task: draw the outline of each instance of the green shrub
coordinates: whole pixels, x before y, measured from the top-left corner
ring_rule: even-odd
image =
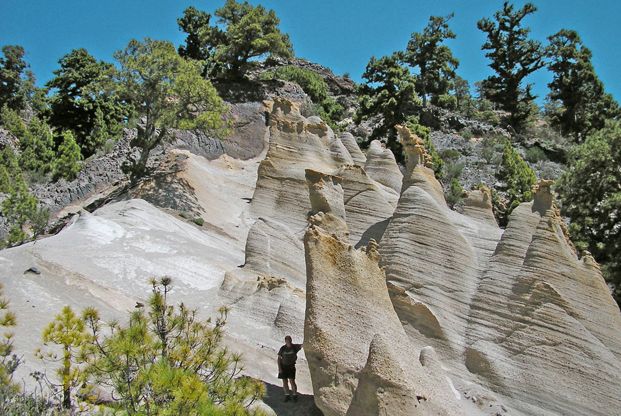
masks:
[[[442,178],[444,162],[442,158],[436,149],[430,137],[430,129],[427,127],[420,124],[418,117],[411,116],[406,119],[406,125],[412,133],[413,133],[423,140],[425,148],[431,157],[432,163],[432,168],[434,171],[435,175],[438,179]]]
[[[291,65],[286,65],[261,74],[261,79],[278,79],[297,83],[304,91],[305,93],[309,95],[313,102],[317,103],[321,103],[328,98],[329,93],[329,89],[324,79],[318,74],[311,70]]]
[[[512,146],[508,140],[504,144],[502,163],[497,173],[498,178],[505,183],[508,200],[507,209],[504,216],[508,218],[512,210],[522,202],[529,201],[533,199],[533,187],[537,180],[535,173]]]
[[[5,241],[0,241],[0,247],[12,246],[20,244],[30,237],[36,237],[43,232],[47,224],[49,214],[47,210],[41,208],[37,199],[31,194],[22,174],[17,157],[9,147],[5,147],[0,153],[0,193],[7,195],[0,205],[0,214],[7,220],[9,227],[9,235]]]
[[[448,182],[452,181],[454,179],[458,179],[461,175],[463,171],[465,165],[461,162],[454,162],[452,161],[445,164],[444,167],[443,179]]]
[[[583,144],[571,150],[569,167],[560,178],[556,189],[562,203],[561,212],[571,219],[570,230],[574,242],[582,248],[587,248],[598,262],[603,265],[604,277],[614,289],[613,293],[618,303],[621,304],[621,241],[619,229],[621,206],[621,135],[621,122],[611,122],[603,129],[590,135]]]
[[[548,158],[544,150],[537,146],[536,146],[526,149],[525,154],[525,158],[528,162],[532,163],[536,163],[540,161],[548,160]]]
[[[460,134],[464,139],[469,140],[473,138],[474,136],[474,134],[470,128],[464,128],[460,133]]]
[[[323,78],[318,74],[311,70],[291,65],[287,65],[261,74],[260,78],[265,80],[270,79],[278,79],[297,83],[318,107],[316,109],[317,114],[335,131],[339,130],[337,123],[342,118],[344,109],[334,98],[329,95],[329,89],[327,84]]]
[[[110,386],[118,403],[128,415],[184,415],[201,414],[217,416],[234,415],[257,415],[247,407],[264,395],[263,383],[239,375],[243,370],[241,355],[231,352],[222,345],[228,308],[221,308],[219,317],[214,322],[199,319],[197,311],[189,308],[182,303],[178,306],[169,304],[172,287],[171,278],[165,277],[158,280],[152,279],[152,293],[146,304],[131,312],[127,324],[111,323],[107,329],[94,308],[87,308],[82,316],[91,336],[84,345],[82,357],[88,364],[86,372],[90,380]]]
[[[481,156],[488,164],[500,162],[496,160],[498,154],[504,150],[504,143],[508,140],[503,137],[485,137],[481,142]]]
[[[452,208],[463,200],[463,196],[464,190],[457,178],[451,179],[448,193],[445,194],[447,204]]]
[[[461,152],[455,149],[446,149],[440,152],[441,158],[445,161],[454,161],[458,159],[462,156]]]
[[[200,217],[197,217],[193,219],[193,222],[197,225],[202,227],[204,224],[204,219]]]
[[[83,158],[79,147],[71,131],[64,131],[62,134],[62,142],[58,149],[56,158],[53,164],[53,176],[55,180],[57,180],[62,177],[69,181],[76,178],[81,169],[81,162]]]
[[[455,96],[447,94],[443,94],[438,96],[433,96],[432,103],[437,106],[449,110],[456,110],[458,106],[457,105],[457,99]]]

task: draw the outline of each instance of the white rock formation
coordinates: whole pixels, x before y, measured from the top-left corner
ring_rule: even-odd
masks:
[[[348,243],[343,231],[346,226],[344,219],[337,214],[343,205],[341,185],[334,177],[310,171],[308,177],[314,215],[309,218],[310,225],[305,237],[307,276],[307,295],[305,333],[305,349],[311,372],[316,403],[326,416],[354,415],[358,416],[387,414],[394,415],[456,415],[460,413],[446,380],[441,373],[431,372],[421,364],[391,304],[384,274],[378,265],[379,255],[375,241],[371,240],[366,248],[356,249]]]
[[[239,126],[247,116],[253,125],[229,146],[233,151],[211,161],[199,155],[202,141],[194,140],[182,150],[170,150],[157,175],[132,192],[90,213],[82,211],[59,234],[0,253],[0,277],[18,320],[15,336],[16,350],[26,358],[19,377],[42,365],[31,354],[40,342],[41,329],[64,305],[97,307],[105,318],[122,318],[149,294],[148,277],[170,274],[175,283],[173,298],[197,307],[205,317],[225,303],[232,307],[227,332],[230,347],[244,353],[247,373],[276,385],[275,355],[285,333],[301,341],[307,314],[305,347],[317,401],[327,415],[428,414],[505,415],[612,415],[621,410],[621,314],[608,292],[596,263],[588,256],[578,259],[568,239],[546,183],[541,184],[534,202],[523,204],[513,212],[507,230],[498,229],[491,211],[489,190],[472,191],[465,197],[464,215],[449,210],[420,140],[405,129],[399,128],[408,159],[404,177],[391,152],[375,141],[364,155],[351,134],[338,137],[318,117],[301,117],[297,104],[277,98],[276,102],[254,103],[239,113]],[[298,366],[298,383],[302,392],[311,392],[310,374],[303,353]],[[72,212],[94,200],[91,194],[61,212]],[[201,227],[191,222],[192,217],[201,217],[206,223]],[[32,266],[42,274],[23,273]],[[312,225],[304,237],[310,212]]]

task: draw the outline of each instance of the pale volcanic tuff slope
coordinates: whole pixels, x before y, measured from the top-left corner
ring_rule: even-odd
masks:
[[[129,195],[123,196],[91,213],[81,212],[57,235],[18,248],[0,251],[2,279],[17,315],[16,346],[27,358],[22,375],[41,365],[31,356],[45,322],[66,303],[78,308],[94,304],[107,318],[119,318],[148,295],[148,276],[168,274],[175,280],[175,299],[198,307],[206,317],[222,304],[232,305],[227,332],[231,346],[244,353],[247,373],[276,385],[274,355],[285,333],[304,340],[316,401],[326,415],[495,414],[556,414],[605,415],[621,408],[620,355],[621,314],[609,294],[597,266],[588,255],[579,261],[567,238],[546,183],[540,185],[535,201],[516,208],[506,230],[500,230],[493,219],[489,190],[471,191],[465,200],[464,215],[448,209],[421,142],[405,128],[398,129],[409,159],[403,175],[391,152],[376,141],[363,153],[349,133],[338,136],[318,117],[302,117],[299,103],[279,98],[244,106],[239,115],[234,143],[222,147],[223,154],[201,157],[203,140],[186,140],[166,150],[159,174]],[[312,389],[304,354],[299,365],[299,383],[303,392]],[[177,215],[183,209],[206,220],[201,228]],[[86,195],[71,203],[75,211],[93,195]],[[22,273],[32,266],[42,274]]]

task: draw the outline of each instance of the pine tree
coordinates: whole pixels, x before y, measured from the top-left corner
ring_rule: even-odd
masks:
[[[7,389],[11,391],[17,391],[17,386],[12,383],[12,376],[20,363],[20,359],[13,353],[13,333],[9,332],[5,332],[0,339],[0,389]],[[0,327],[5,329],[14,327],[16,324],[16,315],[8,309],[9,302],[4,296],[2,283],[0,286]]]
[[[36,355],[43,360],[61,364],[56,372],[59,381],[58,385],[62,393],[62,407],[69,410],[72,406],[72,396],[74,391],[84,379],[84,373],[77,363],[79,363],[83,348],[90,338],[89,334],[86,330],[84,320],[73,312],[70,306],[65,306],[59,314],[44,329],[42,338],[46,352],[40,349],[36,351]]]
[[[197,312],[181,304],[177,308],[168,302],[173,283],[170,278],[165,277],[158,280],[152,280],[152,293],[146,306],[131,313],[127,327],[113,322],[107,336],[97,311],[91,308],[82,314],[93,337],[84,357],[90,362],[89,373],[96,380],[111,386],[124,409],[129,415],[152,414],[189,416],[198,414],[221,415],[247,415],[252,413],[246,408],[265,393],[262,384],[238,375],[243,369],[240,355],[231,353],[221,346],[227,310],[221,309],[219,318],[213,323],[198,319]]]
[[[546,65],[543,60],[545,52],[540,42],[528,38],[531,29],[523,26],[523,19],[537,11],[536,7],[531,3],[526,3],[520,10],[515,10],[513,5],[504,1],[502,10],[498,11],[494,14],[495,22],[487,18],[481,19],[477,24],[478,28],[487,34],[487,39],[481,48],[488,51],[485,56],[491,60],[489,66],[497,73],[483,81],[483,89],[486,98],[500,105],[502,109],[510,113],[509,123],[518,131],[522,130],[533,113],[535,96],[531,93],[532,85],[523,86],[523,82],[526,77]]]
[[[23,47],[16,45],[7,45],[2,47],[3,57],[0,57],[0,108],[6,106],[13,110],[19,111],[25,109],[28,103],[30,95],[34,92],[34,75],[28,70],[29,66],[24,59],[25,52]]]
[[[621,212],[621,140],[621,122],[615,121],[607,124],[604,128],[589,135],[583,144],[575,147],[570,152],[569,167],[559,180],[556,189],[560,196],[562,214],[571,218],[570,233],[577,248],[581,250],[588,250],[603,267],[604,276],[613,289],[613,293],[618,303],[621,304],[621,230],[619,219]]]
[[[507,206],[505,212],[501,213],[500,225],[506,225],[509,215],[520,203],[529,201],[533,199],[533,187],[537,180],[536,176],[534,171],[514,148],[508,140],[506,140],[504,146],[502,158],[502,162],[497,173],[498,178],[505,183],[505,189],[508,199]]]
[[[54,180],[58,180],[61,177],[69,181],[74,179],[80,171],[82,158],[79,147],[71,131],[64,131],[62,134],[62,142],[59,147],[54,163]]]
[[[58,131],[68,130],[72,131],[84,157],[92,155],[106,142],[101,140],[110,136],[116,136],[120,133],[122,124],[131,112],[130,107],[119,97],[115,80],[117,73],[114,65],[102,61],[98,61],[84,49],[76,49],[65,55],[59,61],[60,68],[54,72],[54,77],[45,85],[52,93],[50,99],[50,113],[49,122]]]
[[[32,173],[45,174],[51,172],[54,155],[54,140],[52,131],[46,122],[37,117],[33,117],[28,124],[26,134],[19,138],[21,151],[20,162],[22,169]]]
[[[378,59],[371,58],[362,77],[366,82],[360,86],[358,92],[360,105],[356,117],[356,122],[376,117],[380,118],[369,139],[385,139],[388,147],[392,150],[395,156],[399,161],[403,160],[402,145],[398,142],[394,125],[404,124],[412,108],[420,104],[420,100],[415,91],[416,77],[410,74],[409,70],[402,65],[398,53]]]
[[[138,124],[138,134],[132,145],[141,149],[140,157],[125,166],[129,175],[134,184],[147,173],[147,162],[150,152],[158,145],[171,137],[170,132],[173,128],[192,129],[222,135],[226,130],[226,124],[223,118],[226,108],[212,84],[201,75],[201,63],[193,60],[185,60],[178,55],[173,45],[169,42],[146,39],[142,42],[133,39],[125,49],[114,54],[120,64],[120,88],[123,95],[140,116],[144,116],[144,123]]]
[[[447,93],[456,75],[455,71],[458,66],[459,62],[453,55],[449,47],[442,43],[448,39],[454,39],[457,35],[449,28],[448,21],[454,16],[452,14],[445,17],[431,16],[427,25],[421,33],[412,33],[405,52],[403,60],[411,67],[418,70],[419,74],[416,80],[416,89],[421,98],[424,106],[426,106],[428,94],[436,98]]]
[[[271,56],[288,57],[293,55],[291,43],[288,36],[280,31],[279,27],[280,21],[273,10],[267,10],[261,5],[254,6],[246,1],[239,3],[234,0],[227,0],[224,6],[216,10],[217,24],[210,27],[211,15],[191,7],[185,10],[182,18],[178,19],[179,28],[187,33],[186,44],[180,47],[179,52],[182,56],[194,59],[208,61],[208,70],[214,75],[226,75],[236,78],[242,77],[258,58]]]
[[[30,236],[36,237],[43,232],[47,224],[49,215],[48,211],[40,207],[36,198],[30,193],[19,165],[18,159],[14,153],[9,147],[5,147],[0,153],[0,193],[5,194],[5,198],[0,204],[0,214],[7,220],[9,227],[9,234],[6,241],[0,241],[0,247],[10,246],[21,244]]]
[[[611,95],[605,92],[603,84],[596,74],[591,62],[592,54],[590,50],[584,46],[577,32],[564,29],[548,38],[550,44],[546,52],[550,60],[548,67],[554,74],[553,80],[548,84],[550,91],[548,98],[551,103],[558,103],[554,110],[548,114],[551,118],[552,124],[559,127],[562,134],[572,136],[578,142],[582,142],[587,135],[594,131],[604,127],[606,120],[621,117],[621,110]]]

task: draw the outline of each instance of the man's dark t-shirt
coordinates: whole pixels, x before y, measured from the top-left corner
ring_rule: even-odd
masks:
[[[278,353],[282,360],[282,365],[285,367],[295,366],[297,358],[297,354],[303,346],[300,344],[293,344],[289,348],[285,343],[280,349]]]

